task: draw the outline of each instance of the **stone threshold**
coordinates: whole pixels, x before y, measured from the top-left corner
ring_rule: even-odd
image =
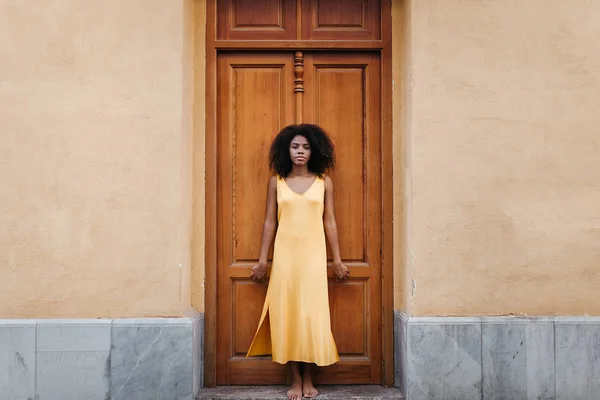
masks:
[[[283,386],[220,386],[213,388],[207,388],[201,389],[196,399],[202,400],[287,400],[286,392],[289,387]],[[394,388],[386,388],[374,385],[348,385],[322,386],[318,385],[317,388],[320,393],[316,400],[342,399],[371,400],[400,400],[405,398],[399,390]]]

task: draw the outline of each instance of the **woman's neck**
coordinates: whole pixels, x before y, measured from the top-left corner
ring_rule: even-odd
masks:
[[[307,165],[301,166],[293,165],[291,170],[289,176],[294,177],[300,177],[304,176],[313,175],[312,174],[308,169]]]

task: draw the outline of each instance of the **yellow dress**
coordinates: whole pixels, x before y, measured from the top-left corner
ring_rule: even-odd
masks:
[[[328,292],[326,243],[323,222],[325,184],[323,178],[317,177],[308,190],[301,194],[292,191],[282,177],[277,177],[278,227],[274,247],[273,261],[268,289],[257,332],[246,356],[264,355],[271,354],[274,362],[283,364],[289,361],[312,363],[322,366],[330,365],[340,360],[331,330]]]

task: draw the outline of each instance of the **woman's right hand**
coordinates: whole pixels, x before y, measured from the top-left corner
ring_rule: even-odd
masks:
[[[261,281],[266,277],[267,271],[267,263],[265,262],[259,262],[258,264],[251,268],[251,278],[257,281]]]

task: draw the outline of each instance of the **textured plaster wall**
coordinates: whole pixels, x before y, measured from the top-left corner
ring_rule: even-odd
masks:
[[[600,261],[600,118],[595,110],[600,101],[600,30],[593,16],[600,14],[600,3],[578,0],[567,3],[555,0],[508,1],[410,0],[393,2],[394,32],[394,96],[395,306],[419,315],[529,314],[600,314],[598,265]],[[72,0],[53,0],[37,4],[0,0],[0,50],[3,55],[0,71],[0,317],[109,317],[183,315],[191,303],[203,310],[204,172],[204,1],[163,2],[156,0],[135,0],[83,3]]]
[[[189,18],[189,3],[157,0],[113,0],[94,2],[71,0],[52,0],[37,2],[0,0],[0,174],[0,317],[95,317],[183,316],[190,304],[191,194],[192,77],[190,73],[192,60]]]
[[[407,135],[410,139],[412,196],[410,266],[416,287],[408,298],[413,315],[562,314],[600,314],[600,114],[598,110],[600,103],[600,1],[527,0],[486,1],[444,0],[411,0],[410,5],[408,94],[409,118]]]
[[[194,40],[193,47],[193,68],[190,72],[194,80],[193,91],[194,100],[193,105],[193,195],[192,200],[193,204],[192,233],[193,238],[192,249],[191,300],[194,308],[200,311],[204,311],[205,252],[205,227],[204,223],[205,217],[205,148],[206,82],[206,0],[193,0],[193,19],[191,27]]]
[[[409,137],[407,124],[410,119],[410,103],[407,99],[410,68],[407,68],[407,60],[410,56],[407,39],[409,16],[409,9],[403,0],[392,1],[392,103],[393,125],[393,199],[394,209],[393,213],[394,257],[394,307],[398,310],[409,311],[410,301],[406,299],[410,292],[404,284],[411,281],[408,255],[410,246],[409,221],[411,202],[410,180],[411,176],[410,171]]]

